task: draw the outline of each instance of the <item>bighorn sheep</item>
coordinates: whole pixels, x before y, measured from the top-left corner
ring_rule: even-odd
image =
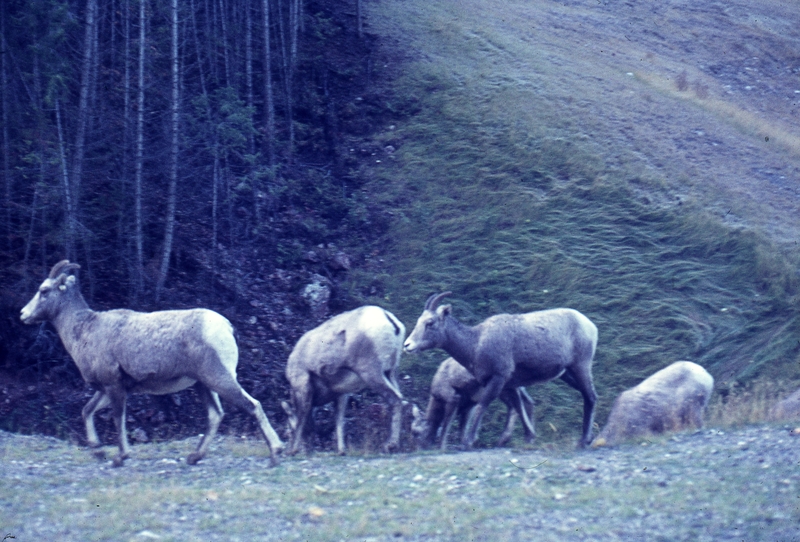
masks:
[[[70,271],[80,269],[79,265],[64,260],[55,265],[32,299],[21,311],[21,320],[27,324],[49,321],[54,325],[65,347],[78,367],[85,381],[98,390],[82,411],[89,447],[100,446],[94,423],[94,413],[110,405],[119,435],[119,453],[113,460],[114,466],[121,466],[130,453],[125,424],[127,395],[137,393],[164,394],[173,393],[194,385],[208,411],[208,429],[195,451],[187,457],[187,463],[194,464],[204,457],[224,414],[219,400],[220,396],[255,416],[271,451],[271,463],[275,463],[283,444],[268,420],[259,402],[244,391],[236,380],[238,349],[230,322],[218,313],[205,309],[179,310],[142,313],[124,309],[96,312],[90,309],[80,292],[76,277]]]
[[[411,429],[413,434],[426,446],[432,445],[441,426],[441,451],[446,450],[449,431],[456,414],[459,416],[459,424],[463,438],[466,427],[467,418],[471,409],[477,404],[481,388],[474,376],[450,356],[440,365],[432,380],[430,397],[426,411],[422,413],[415,404],[412,409],[413,419]],[[533,401],[524,387],[514,389],[504,388],[499,397],[507,407],[508,411],[506,426],[497,443],[498,446],[503,446],[510,440],[517,417],[522,418],[527,442],[533,441],[535,435],[532,419]]]
[[[364,306],[338,315],[302,335],[288,359],[286,372],[291,388],[291,405],[286,402],[281,403],[288,416],[291,439],[289,453],[294,454],[306,448],[305,441],[313,407],[336,401],[336,427],[337,449],[340,454],[345,454],[344,416],[349,394],[369,389],[380,394],[392,408],[391,432],[383,450],[389,451],[398,447],[403,397],[398,385],[396,374],[406,328],[393,314],[377,306]]]
[[[594,442],[593,446],[615,445],[624,440],[637,437],[692,428],[699,428],[703,426],[703,415],[712,391],[714,379],[703,367],[689,361],[678,361],[655,373],[636,386],[623,392],[615,401],[606,424]]]
[[[408,353],[440,347],[473,374],[482,388],[480,399],[470,414],[462,442],[468,449],[474,444],[482,417],[487,407],[503,390],[551,380],[559,377],[582,394],[584,402],[583,430],[580,446],[587,446],[591,441],[594,409],[597,397],[593,384],[591,368],[597,342],[597,328],[589,319],[575,310],[562,308],[516,315],[506,314],[495,315],[472,327],[462,324],[451,313],[451,305],[438,305],[451,291],[429,297],[422,313],[404,346]]]
[[[780,420],[800,420],[800,389],[799,389],[774,405],[770,410],[769,415],[769,419],[777,421]]]

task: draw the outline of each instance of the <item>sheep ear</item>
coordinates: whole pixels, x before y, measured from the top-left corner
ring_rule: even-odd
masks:
[[[439,317],[446,317],[450,315],[451,313],[452,306],[449,304],[445,305],[443,305],[438,308],[436,312]]]

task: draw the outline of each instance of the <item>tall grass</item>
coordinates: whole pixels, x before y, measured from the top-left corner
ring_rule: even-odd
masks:
[[[535,82],[503,71],[506,54],[519,54],[502,35],[474,34],[438,13],[427,18],[433,30],[405,24],[409,42],[423,48],[422,60],[408,60],[395,87],[397,112],[408,115],[385,137],[398,149],[392,160],[372,169],[371,197],[394,210],[394,222],[379,248],[385,252],[383,273],[366,272],[353,276],[353,296],[389,307],[411,327],[430,292],[453,290],[454,315],[470,324],[499,312],[521,312],[564,306],[580,310],[598,325],[600,336],[594,372],[600,398],[600,421],[617,394],[673,361],[692,360],[706,367],[721,385],[757,378],[800,381],[798,358],[800,319],[793,303],[798,291],[795,256],[784,254],[757,232],[730,227],[704,211],[702,205],[671,192],[669,178],[634,161],[627,165],[598,154],[577,128],[583,120],[543,95]],[[544,439],[578,432],[581,403],[579,395],[564,385],[553,383],[531,390],[538,401],[537,416]],[[422,402],[433,371],[446,354],[438,351],[415,358],[405,358],[403,370],[414,377],[409,396]],[[382,283],[380,298],[367,296],[367,284]]]
[[[726,427],[732,427],[774,421],[770,416],[770,411],[777,403],[794,390],[787,387],[785,383],[768,380],[760,380],[742,385],[734,385],[730,387],[719,389],[718,393],[714,395],[708,407],[706,415],[706,424],[711,426]]]

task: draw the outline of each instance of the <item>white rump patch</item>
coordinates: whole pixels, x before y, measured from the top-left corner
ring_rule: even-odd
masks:
[[[210,310],[202,309],[201,319],[202,325],[202,336],[205,342],[210,346],[215,349],[223,365],[235,377],[238,360],[238,347],[234,338],[232,326],[228,320],[221,315]]]

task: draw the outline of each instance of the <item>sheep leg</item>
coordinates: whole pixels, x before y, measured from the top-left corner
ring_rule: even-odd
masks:
[[[579,443],[579,447],[583,448],[589,445],[592,439],[592,430],[594,411],[597,399],[597,395],[593,383],[591,373],[589,368],[572,366],[566,369],[561,376],[562,380],[582,394],[584,402],[584,411],[583,420],[582,437]]]
[[[106,388],[105,392],[109,398],[112,409],[114,422],[118,432],[119,448],[119,454],[113,458],[112,462],[114,467],[121,467],[125,459],[129,457],[130,453],[130,448],[127,437],[126,422],[126,405],[127,395],[124,390],[117,388]]]
[[[467,449],[471,449],[474,445],[483,416],[487,408],[500,394],[505,384],[506,380],[502,375],[494,375],[488,381],[481,393],[481,397],[479,401],[470,413],[467,424],[467,428],[462,441],[463,446]]]
[[[432,394],[430,398],[425,412],[415,415],[415,420],[412,426],[412,430],[418,437],[421,443],[424,447],[428,447],[432,445],[436,437],[436,434],[444,416],[444,402],[436,397]]]
[[[349,394],[342,394],[337,398],[336,403],[335,424],[335,428],[337,444],[337,451],[339,455],[345,455],[346,452],[344,431],[345,427],[345,413],[349,398]]]
[[[257,421],[262,434],[266,440],[271,452],[270,463],[271,467],[278,464],[277,458],[284,448],[284,444],[271,425],[263,410],[261,403],[246,392],[236,381],[234,377],[230,377],[221,379],[214,383],[213,387],[209,386],[212,391],[216,392],[219,396],[241,408],[255,417]]]
[[[520,407],[519,415],[522,420],[525,431],[525,439],[527,443],[531,443],[536,437],[533,412],[534,406],[534,401],[525,389],[524,387],[517,388],[520,400]]]
[[[297,421],[296,427],[294,428],[288,454],[294,455],[301,451],[306,453],[306,428],[309,423],[313,406],[312,400],[313,400],[310,380],[307,374],[302,379],[291,382],[292,388],[292,403]]]
[[[465,435],[469,416],[476,403],[469,400],[461,400],[458,406],[459,426],[460,434],[459,441],[463,441]]]
[[[110,399],[102,390],[98,390],[82,410],[82,416],[85,426],[88,444],[89,447],[96,448],[101,445],[96,430],[94,422],[94,416],[96,412],[110,405]]]
[[[402,418],[402,401],[403,397],[398,385],[395,370],[389,371],[385,371],[378,376],[375,373],[366,375],[362,375],[369,388],[382,396],[389,406],[391,411],[390,433],[389,437],[382,447],[385,454],[397,449],[399,445],[400,430]]]
[[[505,446],[511,438],[516,421],[519,416],[520,400],[518,393],[516,389],[510,389],[506,388],[501,393],[499,397],[502,402],[507,406],[507,419],[505,427],[497,442],[497,446],[500,447]]]
[[[399,447],[401,420],[402,422],[402,402],[400,398],[398,398],[393,389],[390,393],[386,393],[385,396],[387,402],[390,406],[392,414],[391,416],[390,435],[383,447],[383,453],[389,453],[398,449]]]
[[[449,433],[453,423],[459,402],[459,397],[456,396],[445,403],[444,414],[442,421],[442,431],[440,447],[441,451],[446,451],[447,444]],[[460,426],[463,432],[464,425],[464,421],[462,416],[461,424]]]
[[[202,438],[195,452],[189,454],[186,460],[188,465],[194,465],[205,456],[210,445],[218,430],[218,428],[224,416],[224,411],[220,403],[218,394],[212,391],[204,385],[198,382],[195,387],[205,406],[208,414],[208,428],[205,434]]]

